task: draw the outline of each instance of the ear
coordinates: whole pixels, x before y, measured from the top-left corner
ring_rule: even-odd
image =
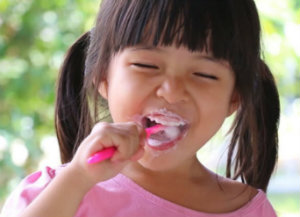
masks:
[[[238,108],[240,105],[240,96],[236,90],[234,90],[232,94],[231,100],[228,111],[227,117],[228,117],[234,113]]]
[[[107,100],[108,96],[108,84],[106,80],[105,81],[101,81],[98,87],[98,91],[101,96],[105,99]]]

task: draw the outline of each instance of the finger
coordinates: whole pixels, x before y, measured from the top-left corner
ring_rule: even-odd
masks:
[[[135,154],[135,153],[138,149],[138,145],[139,143],[138,139],[130,138],[127,136],[123,136],[118,135],[120,136],[114,138],[113,141],[113,142],[117,148],[117,150],[114,156],[113,156],[112,160],[117,160],[121,161],[125,160],[129,160],[131,156]],[[135,141],[136,139],[137,141]]]
[[[124,123],[111,123],[113,124],[105,123],[100,123],[96,124],[91,133],[89,140],[91,144],[88,153],[90,155],[102,150],[103,148],[107,148],[115,146],[117,149],[114,155],[111,160],[115,160],[122,161],[131,159],[132,156],[136,154],[141,146],[143,146],[143,142],[140,142],[145,138],[145,134],[144,129],[140,126],[133,122],[128,122]],[[139,151],[138,156],[142,155],[143,151]]]
[[[119,136],[120,138],[118,139],[122,140],[122,143],[121,144],[125,143],[124,146],[120,147],[120,151],[129,155],[127,156],[131,156],[139,149],[140,139],[141,141],[140,134],[140,130],[136,124],[137,123],[132,122],[128,122],[126,123],[121,123],[115,124],[115,131]],[[113,142],[118,142],[116,141],[115,141]]]
[[[138,124],[136,124],[137,129],[140,139],[142,142],[146,139],[146,132],[142,125]],[[145,143],[141,143],[143,144]]]
[[[89,149],[89,153],[101,150],[101,149],[106,148],[113,146],[114,146],[113,140],[112,140],[110,135],[106,132],[95,133],[94,131],[93,135],[90,135],[89,143],[87,148]]]

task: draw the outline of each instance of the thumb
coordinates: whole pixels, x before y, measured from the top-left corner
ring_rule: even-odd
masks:
[[[139,139],[140,137],[140,143],[143,147],[144,145],[144,144],[146,137],[146,132],[144,128],[141,123],[136,121],[135,123],[137,127],[138,132],[140,136]]]

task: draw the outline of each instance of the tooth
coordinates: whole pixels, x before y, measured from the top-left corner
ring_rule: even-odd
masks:
[[[156,146],[156,147],[161,145],[163,142],[156,140],[152,139],[148,139],[148,144],[152,146]]]
[[[175,139],[179,136],[180,132],[179,128],[177,127],[167,127],[166,129],[165,127],[165,132],[167,136],[167,138],[168,136],[170,140],[174,140]]]
[[[148,118],[152,121],[154,121],[161,124],[169,126],[177,126],[184,125],[185,123],[181,121],[173,121],[169,120],[171,121],[166,121],[156,117],[153,117],[149,116]]]
[[[171,127],[167,127],[163,130],[165,134],[165,135],[163,139],[151,138],[151,135],[148,139],[148,144],[152,146],[156,146],[157,147],[164,143],[170,142],[174,140],[179,137],[180,131],[178,127],[170,126]]]

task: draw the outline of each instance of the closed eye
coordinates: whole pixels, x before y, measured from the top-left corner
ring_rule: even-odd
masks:
[[[214,80],[218,80],[218,78],[216,76],[204,73],[198,72],[194,72],[193,74],[197,76],[205,78]]]
[[[160,68],[154,65],[145,64],[141,63],[133,63],[132,65],[137,67],[146,68],[154,69],[158,69]]]

